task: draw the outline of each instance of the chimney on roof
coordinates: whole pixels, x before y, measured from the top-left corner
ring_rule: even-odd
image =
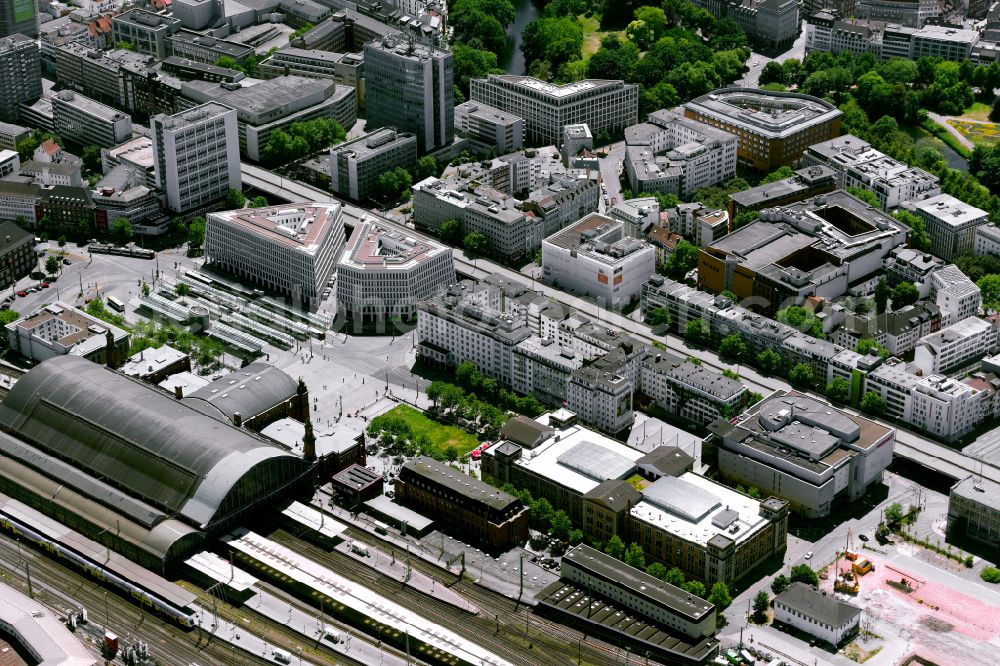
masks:
[[[175,398],[179,400],[183,398],[183,388],[180,384],[174,386],[174,392]]]
[[[233,417],[233,422],[236,427],[241,427],[243,422],[242,416],[240,412],[234,412]]]

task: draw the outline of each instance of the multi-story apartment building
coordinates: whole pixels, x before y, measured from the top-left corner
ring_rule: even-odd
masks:
[[[231,108],[215,103],[208,103],[171,116],[161,115],[151,118],[155,164],[156,186],[165,193],[167,209],[177,213],[203,208],[224,198],[229,189],[241,189],[241,177],[236,112]]]
[[[835,190],[838,186],[835,172],[827,166],[809,166],[796,170],[793,176],[731,194],[728,205],[728,212],[731,220],[742,212],[755,211],[793,203]]]
[[[675,209],[667,210],[669,229],[689,239],[696,245],[703,247],[712,243],[729,233],[732,219],[727,211],[714,209],[703,206],[698,202],[678,204]],[[616,212],[612,208],[612,215]]]
[[[790,45],[798,35],[800,26],[799,11],[799,3],[786,0],[752,0],[748,2],[737,2],[733,0],[696,0],[695,4],[706,9],[718,18],[730,18],[740,25],[743,30],[756,41],[763,43],[772,48]]]
[[[6,37],[16,34],[20,34],[33,39],[38,37],[39,31],[39,24],[35,0],[10,0],[0,5],[0,38]]]
[[[667,352],[659,352],[644,359],[641,371],[641,384],[643,393],[653,399],[657,405],[673,415],[701,425],[706,425],[720,418],[729,418],[739,413],[744,405],[748,389],[740,382]]]
[[[143,70],[155,62],[152,56],[122,49],[102,52],[96,51],[78,43],[68,43],[56,47],[54,54],[57,80],[65,87],[82,93],[100,102],[123,108],[129,108],[124,103],[122,77],[123,68],[129,65]]]
[[[39,46],[35,41],[22,34],[0,37],[0,121],[17,121],[20,115],[20,107],[22,103],[31,102],[41,97],[42,93]],[[10,10],[9,3],[4,3],[8,6],[0,8],[0,17]],[[29,4],[33,5],[33,0],[26,0]]]
[[[36,220],[36,205],[39,199],[39,186],[33,183],[24,183],[15,181],[0,179],[0,220],[20,220],[23,225],[29,228],[33,228]]]
[[[213,102],[233,108],[236,112],[240,152],[251,160],[260,161],[272,134],[278,129],[287,130],[293,123],[321,118],[333,120],[345,128],[352,128],[357,116],[357,99],[355,89],[338,85],[330,81],[290,75],[267,80],[251,85],[243,86],[195,80],[183,83],[181,89],[182,99],[177,101],[182,108]]]
[[[883,210],[898,208],[907,202],[928,199],[941,194],[938,178],[920,168],[912,167],[897,161],[872,148],[869,143],[852,135],[845,135],[807,147],[802,158],[803,166],[821,165],[829,168],[836,174],[838,188],[857,187],[869,191],[876,195]]]
[[[525,120],[519,116],[480,102],[468,101],[455,107],[455,119],[456,131],[460,134],[471,138],[495,149],[500,153],[507,153],[519,150],[524,146]]]
[[[564,85],[557,85],[524,76],[490,74],[484,79],[472,79],[470,99],[524,118],[525,140],[534,145],[558,145],[561,140],[564,125],[586,123],[594,134],[617,134],[638,121],[638,86],[620,81],[584,80]]]
[[[151,55],[160,60],[165,59],[170,53],[168,37],[181,29],[181,21],[177,18],[154,13],[143,9],[133,9],[112,17],[112,38],[115,44],[128,41],[137,52]]]
[[[724,130],[738,137],[737,157],[740,161],[761,171],[772,171],[782,166],[795,164],[810,145],[839,136],[841,112],[833,105],[816,97],[795,93],[783,93],[744,88],[724,88],[694,99],[685,105],[685,116]]]
[[[578,415],[583,422],[594,426],[600,430],[620,437],[627,434],[634,421],[633,400],[636,384],[617,367],[602,368],[591,365],[579,368],[571,376],[566,391],[568,408]]]
[[[337,309],[351,320],[382,321],[397,318],[409,321],[416,315],[418,302],[456,282],[451,249],[428,239],[409,235],[370,219],[363,219],[356,227],[337,265]]]
[[[543,279],[565,290],[594,298],[606,308],[619,309],[637,299],[642,286],[655,271],[655,251],[649,244],[625,234],[625,223],[593,212],[574,224],[545,239],[541,244]]]
[[[330,152],[330,166],[331,190],[338,195],[358,201],[366,199],[371,196],[381,174],[399,167],[409,170],[417,163],[417,139],[412,133],[400,132],[390,128],[384,128],[364,135],[333,147]]]
[[[888,23],[898,24],[905,27],[914,28],[922,28],[928,19],[940,15],[940,9],[938,3],[933,0],[857,0],[855,16]]]
[[[364,49],[366,92],[366,118],[369,129],[391,127],[416,135],[419,153],[424,153],[452,144],[455,128],[454,81],[451,52],[431,46],[393,37],[366,43]]]
[[[82,145],[93,145],[103,148],[111,148],[132,139],[132,123],[129,115],[70,90],[61,90],[52,97],[53,119],[56,132]]]
[[[970,385],[941,375],[932,374],[921,379],[914,388],[911,395],[911,410],[909,423],[917,428],[946,441],[953,441],[972,431],[992,415],[993,399],[991,392],[977,389]]]
[[[940,194],[912,204],[913,211],[924,219],[931,242],[931,253],[943,259],[949,261],[973,251],[976,228],[988,222],[989,213],[965,203],[948,194]]]
[[[935,303],[941,312],[943,325],[952,324],[978,315],[982,302],[981,292],[977,285],[973,282],[953,264],[949,264],[931,273],[929,277],[930,289],[934,297]]]
[[[210,213],[206,221],[205,261],[242,279],[288,297],[310,309],[317,309],[323,289],[333,273],[337,256],[344,246],[344,231],[343,212],[340,204],[302,203],[281,206]]]
[[[774,396],[756,405],[735,424],[720,419],[711,426],[720,473],[731,480],[760,488],[766,494],[773,494],[788,501],[794,509],[810,517],[828,516],[838,499],[857,500],[874,484],[880,483],[885,469],[891,461],[896,431],[863,417],[839,410],[826,403],[794,392]]]
[[[455,470],[448,465],[424,456],[406,462],[401,468],[394,490],[398,500],[405,505],[411,506],[439,521],[446,531],[460,534],[492,549],[505,550],[524,542],[528,536],[528,508],[517,498]]]
[[[920,339],[915,347],[913,364],[925,374],[940,374],[962,368],[996,351],[998,340],[998,331],[991,323],[976,317],[967,317]]]
[[[633,193],[656,192],[676,195],[687,200],[695,190],[728,180],[735,176],[737,159],[737,136],[667,109],[648,114],[647,122],[628,127],[625,134],[627,147],[625,165]]]
[[[965,478],[953,485],[950,491],[947,522],[949,534],[970,538],[983,543],[994,549],[1000,547],[1000,484],[979,475],[973,475]]]

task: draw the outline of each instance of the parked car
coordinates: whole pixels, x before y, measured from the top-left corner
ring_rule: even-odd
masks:
[[[69,259],[64,257],[61,262],[65,265],[71,265],[72,263]]]
[[[27,295],[27,293],[26,292],[22,290],[17,292],[18,297],[26,297]]]
[[[859,534],[859,539],[863,542],[867,542],[869,541],[869,537],[867,535],[863,534]]]
[[[51,287],[49,286],[51,285],[47,282],[44,282],[40,285],[43,289]]]
[[[809,551],[805,554],[804,559],[806,560],[810,560],[813,556],[813,551]]]

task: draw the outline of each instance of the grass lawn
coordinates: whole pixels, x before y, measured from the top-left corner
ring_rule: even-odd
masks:
[[[981,121],[987,121],[991,109],[990,105],[980,102],[976,102],[966,110],[961,117]]]
[[[461,429],[436,422],[410,406],[401,404],[386,413],[404,420],[410,427],[414,435],[421,434],[427,436],[431,443],[442,450],[453,444],[458,450],[460,456],[464,456],[479,445],[477,438]]]
[[[593,15],[589,18],[580,14],[577,18],[583,30],[584,40],[583,38],[582,52],[583,58],[586,59],[594,53],[599,50],[602,40],[609,34],[617,34],[620,40],[625,40],[625,35],[624,31],[602,31],[600,28],[600,19],[598,15]]]
[[[983,122],[966,122],[954,119],[950,119],[946,121],[960,133],[974,144],[989,147],[994,145],[1000,142],[1000,125],[995,123]]]

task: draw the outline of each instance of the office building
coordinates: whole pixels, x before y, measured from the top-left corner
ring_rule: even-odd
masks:
[[[429,239],[410,235],[372,219],[363,218],[357,225],[337,265],[337,310],[349,319],[365,321],[412,320],[416,315],[417,303],[456,281],[451,249]]]
[[[641,500],[633,504],[629,512],[631,520],[631,540],[641,545],[648,560],[661,562],[668,568],[678,567],[688,578],[703,581],[707,588],[720,581],[731,586],[764,562],[784,553],[787,542],[788,503],[773,496],[761,502],[697,474],[686,472],[677,477],[667,475],[643,487]]]
[[[961,201],[947,194],[940,195],[917,202],[912,205],[914,212],[924,219],[928,234],[931,240],[931,253],[945,260],[950,261],[973,250],[976,228],[988,222],[988,213]]]
[[[0,37],[0,121],[13,122],[19,120],[21,104],[33,102],[42,96],[42,91],[39,48],[36,42],[22,34],[14,34]],[[0,18],[7,12],[11,12],[10,3],[4,3],[5,7],[0,7]],[[25,2],[34,8],[34,0],[14,0],[14,3]]]
[[[257,162],[265,155],[271,134],[280,129],[287,132],[293,123],[321,118],[333,120],[346,129],[351,129],[357,117],[357,96],[354,88],[338,85],[332,81],[289,75],[245,85],[238,85],[195,80],[182,83],[180,105],[191,106],[212,102],[235,109],[240,153]]]
[[[967,434],[993,416],[993,396],[991,391],[976,388],[968,383],[955,380],[945,376],[932,374],[923,378],[915,385],[911,395],[911,410],[908,422],[913,426],[943,441],[952,442]]]
[[[95,184],[91,196],[95,206],[95,226],[99,231],[109,232],[113,229],[115,221],[122,218],[130,220],[136,233],[146,235],[161,235],[169,229],[168,220],[162,209],[162,203],[159,194],[147,185],[144,172],[133,167],[117,166],[108,171],[106,175]]]
[[[790,177],[731,194],[728,203],[728,212],[731,220],[741,213],[786,205],[833,191],[838,188],[835,171],[825,166],[810,166],[795,170],[794,175]]]
[[[302,49],[286,45],[259,64],[261,78],[273,78],[285,75],[294,75],[311,78],[329,79],[340,85],[355,88],[359,107],[364,107],[364,58],[362,53],[338,53],[316,49]]]
[[[75,142],[81,145],[93,145],[103,148],[111,148],[132,139],[132,123],[129,115],[70,90],[63,90],[55,94],[52,98],[53,118],[56,132],[66,137],[72,137]]]
[[[574,224],[545,239],[542,244],[543,279],[569,292],[592,297],[608,309],[620,309],[637,299],[642,285],[655,271],[655,251],[647,242],[625,235],[625,223],[593,212]]]
[[[977,317],[973,316],[954,323],[920,339],[915,347],[913,364],[926,375],[946,373],[973,364],[984,356],[992,354],[996,350],[998,342],[998,331],[991,323]]]
[[[422,456],[404,463],[394,487],[398,501],[432,517],[447,526],[447,530],[484,545],[493,550],[506,550],[525,541],[528,536],[528,510],[519,499],[426,456]]]
[[[455,107],[455,122],[456,132],[480,142],[502,154],[520,150],[524,143],[524,119],[519,116],[479,102],[467,101]]]
[[[809,517],[822,517],[830,514],[839,500],[854,501],[863,496],[873,484],[881,483],[884,470],[891,463],[895,431],[866,418],[836,409],[829,404],[794,392],[771,397],[756,405],[736,424],[722,419],[709,426],[714,438],[720,473],[726,478],[787,500],[793,509]]]
[[[230,57],[241,65],[248,57],[255,56],[256,52],[252,46],[199,33],[190,30],[182,29],[171,34],[166,38],[169,45],[169,55],[200,63],[214,64],[221,56]]]
[[[661,110],[649,114],[645,123],[628,127],[625,132],[626,148],[625,166],[632,191],[637,194],[648,192],[671,194],[687,199],[698,189],[729,180],[735,176],[737,159],[737,136],[707,124],[687,118],[675,111]]]
[[[626,127],[638,122],[638,86],[620,81],[593,80],[589,79],[563,85],[556,85],[525,76],[489,74],[486,79],[472,79],[470,97],[473,102],[481,103],[524,118],[525,141],[533,145],[560,145],[565,125],[585,123],[596,136],[605,133],[613,136],[623,132]]]
[[[840,645],[859,631],[862,609],[839,599],[832,595],[801,582],[795,582],[773,600],[774,620],[794,628],[835,647]]]
[[[0,5],[0,38],[6,37],[16,34],[20,34],[33,39],[39,36],[39,23],[36,4],[35,0],[9,0]]]
[[[960,62],[969,59],[972,53],[972,49],[978,44],[980,37],[979,31],[963,29],[950,25],[925,25],[913,35],[911,58],[915,60],[924,56],[939,57],[945,60]]]
[[[205,243],[206,262],[232,274],[240,279],[288,297],[310,309],[317,309],[323,289],[333,272],[337,254],[344,248],[344,231],[343,212],[340,204],[300,203],[275,207],[248,209],[211,213],[207,217]]]
[[[983,224],[975,227],[975,232],[973,246],[973,254],[977,256],[982,256],[987,255],[995,257],[1000,257],[1000,228],[992,224]]]
[[[857,0],[855,17],[894,24],[910,28],[922,28],[928,19],[939,16],[940,10],[938,3],[933,0]]]
[[[128,108],[127,99],[123,94],[123,73],[129,68],[144,71],[155,63],[153,56],[123,49],[117,49],[110,51],[97,51],[80,44],[71,42],[58,46],[54,53],[57,80],[65,87],[84,94],[100,102],[119,108]]]
[[[22,225],[28,228],[34,228],[36,217],[36,205],[39,199],[40,188],[37,184],[0,179],[0,220],[19,220]]]
[[[686,117],[714,126],[738,137],[737,155],[740,162],[761,171],[770,172],[782,166],[791,166],[798,162],[806,148],[814,144],[839,136],[841,112],[833,105],[816,97],[795,93],[784,93],[745,88],[724,88],[699,97],[687,103],[684,112]]]
[[[57,356],[67,355],[78,356],[93,362],[115,368],[119,367],[127,361],[130,341],[130,333],[94,317],[83,311],[62,303],[54,303],[40,308],[7,325],[8,343],[11,350],[26,358],[38,363]]]
[[[713,637],[716,631],[716,613],[713,605],[661,580],[655,578],[587,545],[582,544],[567,551],[563,557],[560,572],[561,577],[595,593],[614,600],[631,611],[692,638]]]
[[[965,537],[988,545],[994,553],[1000,546],[1000,484],[978,474],[962,479],[952,486],[949,496],[947,526],[950,537]]]
[[[451,144],[455,136],[454,87],[451,52],[393,37],[366,43],[364,49],[366,92],[366,119],[368,128],[394,127],[399,131],[412,133],[417,139],[418,151],[422,154]]]
[[[331,190],[340,196],[359,201],[369,198],[374,192],[380,176],[397,168],[411,170],[417,163],[417,139],[412,133],[400,132],[390,128],[383,128],[335,146],[330,151],[330,168]]]
[[[920,168],[912,167],[895,160],[872,148],[870,144],[852,135],[843,136],[810,146],[803,155],[802,162],[804,166],[819,165],[827,167],[835,173],[838,188],[857,187],[871,192],[878,198],[882,209],[887,210],[898,208],[908,202],[929,199],[941,194],[938,178]]]
[[[740,382],[668,352],[658,352],[645,358],[641,371],[641,384],[643,393],[653,399],[658,407],[677,417],[701,425],[707,425],[720,418],[729,418],[739,413],[743,408],[748,392],[747,388]]]
[[[174,17],[166,16],[141,9],[133,9],[115,16],[111,19],[112,29],[112,38],[115,44],[122,42],[128,42],[137,52],[151,55],[163,61],[170,53],[167,37],[175,33],[181,29],[181,19]]]
[[[172,12],[174,17],[180,21],[184,27],[193,30],[201,30],[208,27],[213,23],[224,18],[225,12],[223,0],[175,0],[172,4]]]
[[[230,108],[216,103],[208,103],[171,116],[159,115],[151,119],[155,164],[156,186],[165,193],[167,209],[179,213],[203,208],[224,198],[229,189],[241,189],[241,175],[236,112]]]
[[[568,125],[563,128],[562,142],[560,148],[563,159],[567,165],[571,164],[576,156],[580,155],[584,151],[593,151],[593,135],[589,128],[585,123]]]
[[[729,18],[736,22],[748,36],[757,42],[764,44],[769,48],[785,47],[791,44],[800,32],[799,3],[788,0],[753,0],[746,2],[736,2],[732,0],[697,0],[694,4],[709,11],[718,19]]]
[[[759,220],[743,227],[702,249],[699,255],[698,286],[712,292],[732,291],[740,300],[753,297],[760,311],[773,312],[790,304],[801,305],[807,297],[814,296],[833,299],[843,295],[867,278],[877,279],[883,267],[883,259],[895,248],[906,243],[908,228],[841,189],[808,200],[762,211]]]
[[[935,303],[941,312],[943,325],[949,325],[978,315],[982,302],[981,291],[976,284],[963,273],[953,264],[948,264],[931,273],[929,277],[930,288]]]
[[[0,149],[0,179],[20,173],[21,165],[18,153],[14,150]]]
[[[23,140],[31,135],[31,131],[29,128],[4,122],[0,122],[0,150],[9,150],[16,151],[19,143]]]
[[[47,218],[52,226],[49,231],[58,229],[60,234],[68,232],[73,233],[89,232],[94,229],[95,221],[96,207],[88,189],[84,187],[77,187],[61,185],[53,185],[39,189],[39,195],[36,204],[36,216],[38,220]]]
[[[165,344],[144,349],[133,355],[121,366],[120,371],[127,376],[134,377],[151,384],[159,384],[170,376],[178,373],[191,371],[190,355],[173,348]]]
[[[31,272],[37,266],[34,251],[34,235],[25,230],[14,222],[9,220],[0,222],[0,288],[11,287],[18,280]]]

